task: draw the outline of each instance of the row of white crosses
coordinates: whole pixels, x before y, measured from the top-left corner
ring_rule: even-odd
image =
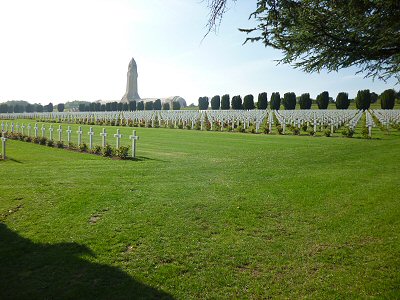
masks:
[[[386,110],[381,109],[377,110],[371,110],[371,111],[376,117],[383,126],[386,126],[387,129],[389,129],[390,124],[394,124],[396,125],[400,124],[400,110]]]
[[[7,123],[1,122],[2,138],[2,144],[3,158],[5,158],[5,140],[6,142],[5,134],[8,130],[9,125]],[[133,130],[133,134],[128,137],[132,142],[132,157],[135,158],[136,156],[136,143],[139,138],[136,134],[136,130]],[[89,138],[89,149],[93,149],[93,138],[94,134],[93,127],[90,127],[88,132]],[[119,149],[121,145],[120,141],[123,135],[120,133],[120,129],[117,129],[117,133],[113,135],[116,139],[116,148]],[[105,148],[107,143],[106,139],[108,135],[105,128],[103,128],[100,134],[102,138],[102,147]],[[79,126],[77,131],[76,131],[78,139],[78,146],[82,145],[82,137],[83,133],[82,126]],[[68,126],[68,128],[65,132],[67,133],[67,139],[68,145],[71,141],[71,135],[72,133],[71,126]],[[62,138],[63,129],[60,124],[57,130],[58,134],[58,141],[61,142]],[[53,141],[53,133],[54,129],[52,125],[50,125],[48,130],[49,132],[49,139]],[[36,122],[34,126],[34,137],[38,137],[39,128]],[[17,128],[17,132],[20,133],[18,128],[21,128],[22,135],[24,135],[24,129],[26,128],[23,123],[20,127],[18,123],[15,127]],[[45,135],[46,129],[45,124],[42,124],[41,131],[41,136],[43,137],[47,136]],[[31,136],[31,131],[32,127],[29,123],[27,127],[28,131],[28,136]],[[14,132],[14,123],[11,123],[11,132]]]

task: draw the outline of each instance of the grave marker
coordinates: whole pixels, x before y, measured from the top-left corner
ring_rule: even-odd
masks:
[[[82,141],[82,132],[83,134],[82,128],[80,125],[77,132],[78,136],[78,147],[81,145]]]
[[[136,142],[139,138],[139,136],[136,136],[136,130],[133,130],[133,134],[130,136],[128,137],[131,139],[132,143],[132,158],[136,158]]]
[[[102,147],[104,148],[106,145],[106,139],[107,135],[106,130],[104,127],[103,130],[100,134],[101,137],[102,135]]]
[[[1,138],[2,144],[2,158],[5,159],[6,159],[6,143],[7,139],[5,137],[4,131]]]
[[[54,129],[53,129],[52,125],[50,125],[49,132],[49,139],[52,140],[53,140],[53,133]]]
[[[89,149],[92,149],[93,147],[93,136],[94,134],[93,129],[91,126],[90,129],[88,133],[89,137]]]
[[[122,134],[120,134],[120,130],[118,129],[117,128],[117,132],[118,133],[114,134],[114,136],[116,139],[116,149],[119,149],[120,147],[120,140],[122,136]]]
[[[58,139],[60,143],[62,140],[62,130],[63,132],[62,127],[60,124],[59,127],[57,130],[57,131],[59,134],[59,139]]]
[[[70,126],[69,125],[67,131],[66,129],[67,135],[67,141],[69,145],[71,140],[71,135],[72,131]]]

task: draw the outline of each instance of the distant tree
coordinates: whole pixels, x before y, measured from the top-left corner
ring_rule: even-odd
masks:
[[[118,102],[117,106],[117,110],[119,111],[123,111],[123,103],[122,102]]]
[[[118,109],[118,102],[114,101],[115,102],[111,102],[111,111],[117,111]]]
[[[137,103],[137,110],[139,111],[143,111],[144,109],[144,103],[145,102],[141,101]]]
[[[180,102],[176,101],[174,101],[173,100],[172,105],[173,110],[180,110],[181,107]]]
[[[371,103],[376,103],[378,99],[379,95],[374,92],[371,92]]]
[[[270,108],[273,110],[280,110],[281,100],[279,92],[275,92],[271,94],[270,103]]]
[[[162,105],[162,109],[165,110],[170,110],[170,103],[168,102],[164,102]]]
[[[89,110],[87,111],[95,112],[96,110],[96,103],[95,102],[91,102],[89,105]]]
[[[96,102],[95,111],[100,112],[101,110],[101,108],[102,104],[100,102]]]
[[[227,94],[226,94],[222,96],[221,101],[221,110],[229,110],[230,108],[230,96]]]
[[[44,110],[44,108],[42,104],[35,104],[35,108],[36,112],[43,112]]]
[[[33,105],[28,103],[25,108],[25,110],[28,114],[29,113],[33,112]]]
[[[221,100],[219,95],[216,95],[212,97],[211,102],[211,109],[214,110],[218,110],[220,109],[221,101]]]
[[[101,109],[99,110],[103,112],[106,111],[106,104],[101,104]]]
[[[250,110],[254,109],[255,108],[254,101],[254,96],[250,94],[248,95],[246,95],[243,99],[243,109]]]
[[[393,109],[395,104],[396,94],[396,92],[392,89],[387,89],[389,90],[385,90],[379,97],[382,109]]]
[[[158,99],[154,101],[153,108],[155,110],[161,110],[162,106],[161,101],[162,100]]]
[[[231,102],[231,108],[235,110],[238,110],[243,109],[242,99],[240,95],[235,95],[237,96],[233,96]]]
[[[15,113],[21,113],[22,111],[22,107],[20,105],[16,104],[15,106],[14,104],[13,111]]]
[[[65,107],[64,103],[59,103],[57,106],[57,111],[59,112],[63,112],[65,108]]]
[[[299,101],[300,109],[311,109],[312,103],[309,93],[304,93],[300,96]]]
[[[153,110],[153,101],[147,101],[145,104],[145,110]]]
[[[80,103],[82,104],[79,104],[79,111],[82,112],[86,111],[86,105],[84,103]]]
[[[134,100],[132,101],[130,101],[129,104],[129,110],[132,111],[136,111],[136,101]]]
[[[258,104],[257,108],[263,110],[267,109],[268,105],[268,100],[267,93],[265,92],[261,92],[263,93],[259,93],[258,98]]]
[[[206,97],[199,97],[198,104],[199,111],[200,110],[207,110],[209,106],[209,98],[205,96]]]
[[[12,105],[8,105],[8,108],[7,113],[13,113],[14,111],[14,106]]]
[[[329,104],[329,93],[326,91],[323,92],[317,96],[316,102],[318,106],[319,109],[327,109]]]
[[[123,111],[128,111],[129,109],[129,104],[128,103],[124,103],[123,106]]]
[[[106,105],[106,111],[112,111],[112,103],[110,102],[108,102],[104,105]]]
[[[348,109],[349,105],[350,105],[350,101],[348,97],[348,93],[343,92],[339,92],[336,98],[336,102],[335,102],[337,110],[338,109]]]
[[[8,105],[5,103],[1,103],[0,106],[0,113],[7,113],[8,111]]]
[[[46,106],[46,112],[53,112],[54,108],[52,103],[51,102],[47,105]]]
[[[286,111],[287,110],[294,110],[296,106],[296,94],[293,92],[289,92],[284,94],[283,103],[282,103]]]
[[[365,110],[369,108],[371,103],[371,94],[369,90],[369,89],[365,90],[359,90],[355,99],[356,107],[356,108],[361,110]]]

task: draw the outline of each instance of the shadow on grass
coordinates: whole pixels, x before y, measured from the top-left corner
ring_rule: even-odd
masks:
[[[78,257],[82,255],[94,255],[87,247],[76,243],[46,244],[36,244],[9,229],[4,223],[0,223],[0,299],[173,299],[170,295],[145,285],[135,280],[117,268],[90,262]]]

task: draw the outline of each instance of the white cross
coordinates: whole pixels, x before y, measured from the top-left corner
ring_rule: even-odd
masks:
[[[94,134],[93,129],[91,126],[90,129],[88,133],[89,137],[89,149],[92,149],[93,145],[93,136]]]
[[[45,135],[45,129],[44,124],[42,124],[42,128],[41,129],[42,133],[42,137],[46,136]]]
[[[49,135],[49,139],[52,140],[53,140],[53,133],[54,129],[53,129],[52,125],[50,125],[49,132],[50,132]]]
[[[17,133],[19,133],[20,125],[18,124],[16,124]]]
[[[15,132],[14,131],[14,124],[12,121],[11,126],[11,133]]]
[[[26,126],[23,124],[21,126],[22,135],[24,135],[24,130]]]
[[[35,135],[35,137],[38,137],[38,124],[36,123],[34,127]]]
[[[69,125],[67,131],[66,129],[67,135],[67,140],[68,144],[70,144],[70,140],[72,131],[70,126]]]
[[[83,134],[82,129],[82,128],[80,125],[77,132],[78,136],[78,146],[80,146],[82,141],[82,132]]]
[[[4,132],[1,138],[2,144],[2,158],[5,159],[6,159],[6,140],[7,140],[4,135]]]
[[[136,141],[139,140],[139,136],[136,136],[136,130],[133,130],[133,134],[130,136],[129,137],[132,141],[132,158],[135,158],[136,156]]]
[[[62,131],[63,133],[62,127],[60,124],[59,127],[57,130],[59,134],[59,142],[63,141],[62,140]]]
[[[107,135],[106,130],[104,127],[103,130],[100,134],[101,137],[102,135],[102,147],[104,148],[106,145],[106,139]]]
[[[119,149],[120,147],[120,140],[122,136],[122,134],[120,134],[120,130],[118,129],[117,128],[117,132],[115,135],[114,133],[114,137],[116,138],[116,148]]]

